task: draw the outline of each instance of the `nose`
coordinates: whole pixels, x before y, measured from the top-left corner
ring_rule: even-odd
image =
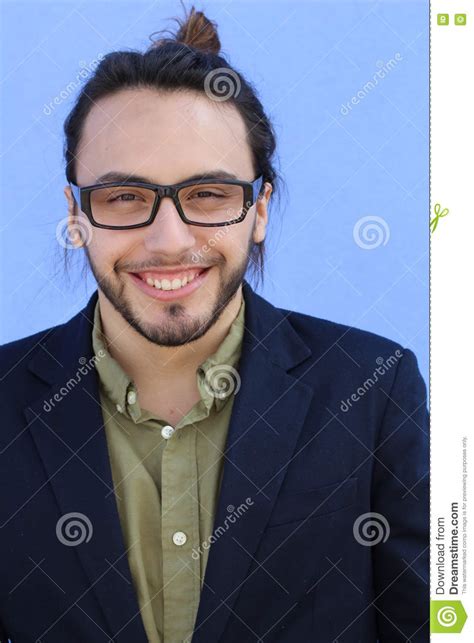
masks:
[[[171,197],[162,197],[153,223],[145,228],[145,237],[144,242],[147,249],[151,252],[161,253],[167,255],[176,256],[191,248],[195,245],[195,235],[193,231],[193,226],[188,225],[181,219],[174,203]]]

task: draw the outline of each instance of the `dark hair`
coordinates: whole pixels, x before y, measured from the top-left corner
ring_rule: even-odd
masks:
[[[93,75],[83,87],[70,113],[64,122],[66,175],[67,182],[76,182],[76,154],[86,118],[92,107],[98,100],[126,88],[153,88],[165,92],[192,90],[208,94],[209,78],[213,77],[222,84],[212,89],[219,100],[222,85],[235,83],[235,90],[225,99],[237,109],[245,123],[248,141],[252,154],[255,176],[263,175],[263,182],[272,183],[272,201],[279,192],[280,177],[271,162],[276,146],[276,139],[273,127],[265,114],[255,88],[220,55],[221,44],[217,32],[217,26],[193,6],[183,22],[175,18],[179,25],[178,31],[169,38],[152,39],[157,32],[149,37],[152,43],[145,53],[134,51],[117,51],[107,54],[96,68]],[[254,275],[263,282],[264,262],[264,242],[252,246],[249,267]],[[209,73],[219,69],[215,75]]]

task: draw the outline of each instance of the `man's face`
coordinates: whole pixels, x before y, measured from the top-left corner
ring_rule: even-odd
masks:
[[[264,239],[267,220],[267,203],[272,187],[265,183],[265,196],[252,206],[241,223],[220,227],[204,227],[189,225],[182,221],[171,199],[162,199],[155,221],[149,226],[128,230],[110,230],[93,227],[85,248],[90,265],[102,293],[131,326],[150,341],[163,346],[178,346],[199,338],[214,324],[229,301],[240,293],[252,246]],[[213,175],[218,169],[234,174],[238,179],[250,181],[255,178],[244,123],[235,108],[192,92],[163,94],[151,89],[129,89],[97,102],[87,117],[77,155],[76,170],[78,186],[95,184],[103,174],[113,171],[145,177],[150,183],[169,184],[181,182],[198,173]],[[194,278],[186,287],[173,290],[157,290],[145,279],[162,279],[171,268]],[[71,217],[75,211],[70,189],[65,187]],[[169,273],[169,282],[176,276]]]

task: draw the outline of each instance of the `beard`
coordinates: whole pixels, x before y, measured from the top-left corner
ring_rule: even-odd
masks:
[[[126,286],[120,277],[120,270],[115,266],[112,275],[107,274],[101,275],[91,259],[87,247],[85,249],[89,265],[99,287],[115,309],[131,327],[143,337],[154,344],[166,347],[177,347],[195,341],[207,333],[210,328],[216,323],[229,302],[234,296],[242,283],[250,261],[250,250],[254,244],[251,237],[249,245],[243,261],[228,274],[220,267],[226,262],[222,258],[212,265],[212,269],[217,269],[220,273],[218,290],[206,313],[199,316],[191,316],[186,309],[186,305],[178,301],[170,303],[159,302],[163,309],[163,314],[166,319],[158,324],[152,324],[145,322],[135,310],[133,304],[125,294]]]

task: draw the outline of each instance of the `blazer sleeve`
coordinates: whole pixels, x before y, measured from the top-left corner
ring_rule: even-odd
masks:
[[[379,643],[406,643],[407,638],[412,643],[428,643],[429,636],[429,415],[426,403],[426,386],[418,368],[417,359],[411,350],[403,349],[391,390],[386,389],[381,385],[382,394],[386,394],[387,402],[375,450],[372,490],[372,511],[381,515],[385,520],[378,518],[387,528],[388,537],[373,545],[372,552],[374,587],[374,605],[376,609],[377,629]]]

